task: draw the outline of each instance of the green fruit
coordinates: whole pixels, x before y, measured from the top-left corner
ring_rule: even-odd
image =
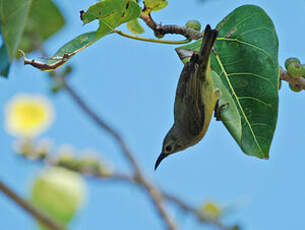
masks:
[[[305,77],[305,64],[302,64],[301,66],[303,74],[302,77]]]
[[[85,185],[81,176],[78,174],[66,169],[58,167],[51,167],[53,168],[48,168],[39,175],[36,179],[32,187],[31,198],[32,202],[40,209],[55,219],[59,223],[65,225],[70,221],[83,202],[85,189]]]
[[[285,67],[288,71],[288,68],[289,64],[294,63],[300,64],[300,60],[298,58],[292,57],[290,58],[288,58],[285,62]]]
[[[287,71],[290,76],[296,78],[302,77],[304,75],[305,69],[301,64],[295,63],[290,63],[288,66]]]
[[[289,84],[290,89],[295,92],[300,92],[302,89],[291,84]]]
[[[201,25],[199,21],[195,20],[190,20],[186,23],[186,27],[199,31],[201,30]]]

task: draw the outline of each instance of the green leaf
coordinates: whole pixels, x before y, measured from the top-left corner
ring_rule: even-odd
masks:
[[[1,24],[1,28],[3,40],[6,46],[6,47],[10,61],[12,61],[14,58],[21,39],[26,22],[32,0],[22,0],[24,1],[16,0],[0,0]]]
[[[94,20],[98,19],[100,23],[98,30],[93,32],[89,32],[81,35],[70,41],[60,48],[47,62],[47,64],[35,62],[39,65],[33,65],[30,60],[25,58],[26,64],[30,64],[42,70],[47,71],[51,71],[56,69],[65,64],[72,56],[91,45],[99,39],[108,34],[112,32],[114,28],[124,23],[134,19],[138,17],[141,13],[141,9],[139,5],[133,0],[103,0],[93,5],[89,8],[87,12],[81,11],[81,18],[84,23],[85,24],[89,23]],[[65,54],[67,56],[63,58]]]
[[[272,21],[266,13],[260,7],[252,5],[245,5],[236,9],[221,21],[217,26],[219,32],[219,36],[214,46],[216,52],[211,55],[211,68],[220,76],[218,78],[214,76],[215,85],[222,90],[221,102],[229,102],[229,105],[224,110],[222,114],[223,121],[226,127],[245,153],[254,156],[265,159],[269,158],[269,152],[277,121],[278,111],[278,89],[279,75],[278,52],[278,40],[274,26]],[[194,51],[198,51],[200,48],[201,41],[197,41],[191,44],[176,49],[181,59],[185,59]]]
[[[32,1],[27,19],[22,37],[19,46],[19,48],[27,53],[38,48],[41,44],[44,41],[61,29],[64,25],[65,21],[60,11],[56,5],[50,0],[32,0]]]
[[[143,28],[139,22],[138,19],[134,19],[127,22],[127,27],[131,32],[136,34],[140,34],[144,33],[144,29]]]
[[[166,7],[168,4],[167,0],[145,0],[144,2],[145,8],[143,12],[143,13],[148,14],[151,12],[156,11],[158,11]]]
[[[77,53],[86,48],[96,41],[96,32],[95,31],[82,34],[67,43],[60,48],[47,62],[48,63],[39,62],[35,60],[26,58],[24,53],[23,52],[24,58],[24,65],[29,64],[41,70],[46,71],[52,71],[60,67],[66,63],[69,59]]]
[[[4,44],[2,46],[0,50],[0,74],[4,76],[8,75],[10,64],[16,56],[16,52],[18,48],[26,52],[29,52],[33,50],[38,49],[42,42],[62,28],[65,23],[64,18],[55,4],[50,0],[25,0],[21,1],[17,0],[0,0],[0,18],[2,35]]]
[[[7,77],[8,77],[10,67],[10,63],[7,51],[4,43],[2,41],[2,44],[0,48],[0,76]],[[0,28],[0,36],[2,35],[1,30],[1,25]],[[0,13],[0,17],[1,19],[1,15]]]
[[[2,46],[0,48],[0,76],[2,76],[7,77],[9,72],[10,64],[8,54],[6,50],[6,48],[4,44],[2,44]]]
[[[96,32],[94,31],[92,32],[90,32],[82,34],[70,41],[61,47],[53,56],[54,57],[61,57],[65,54],[75,54],[86,48],[96,41],[95,39],[96,37]],[[50,65],[58,62],[58,60],[49,60],[47,63]]]
[[[237,106],[230,106],[235,104],[234,100],[230,92],[225,86],[218,74],[214,71],[212,71],[212,76],[214,83],[214,87],[217,88],[221,89],[221,96],[219,100],[219,105],[223,105],[227,104],[221,113],[221,118],[224,124],[228,130],[230,132],[237,142],[240,140],[236,138],[241,136],[242,129],[241,122],[241,116],[238,110]]]
[[[137,2],[133,0],[103,0],[93,5],[89,8],[87,12],[82,12],[81,17],[82,21],[86,24],[94,20],[98,19],[100,24],[96,34],[96,40],[110,33],[117,27],[122,24],[131,20],[135,19],[140,16],[141,9]]]

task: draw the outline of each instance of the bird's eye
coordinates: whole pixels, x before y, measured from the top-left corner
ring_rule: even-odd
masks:
[[[167,145],[165,149],[168,153],[169,152],[173,149],[172,148],[169,144],[168,147]]]

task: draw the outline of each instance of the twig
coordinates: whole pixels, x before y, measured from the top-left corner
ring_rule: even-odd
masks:
[[[43,71],[50,71],[54,70],[63,65],[76,53],[76,51],[70,54],[64,54],[63,57],[56,57],[56,62],[52,64],[49,64],[37,61],[34,59],[30,59],[26,58],[24,51],[20,50],[18,51],[22,54],[24,61],[24,65],[28,65],[28,64],[33,66]],[[51,60],[53,58],[47,58]]]
[[[181,41],[169,40],[154,39],[142,37],[129,34],[123,32],[119,30],[113,30],[113,33],[116,33],[120,35],[125,37],[130,38],[137,40],[149,42],[165,44],[173,44],[173,45],[189,43],[192,40],[190,39],[186,39]]]
[[[101,128],[109,133],[117,142],[123,154],[129,163],[130,163],[134,170],[136,180],[144,187],[150,196],[154,205],[158,211],[159,215],[161,216],[169,230],[177,230],[176,224],[172,218],[168,214],[164,206],[163,197],[161,193],[152,185],[145,179],[136,160],[133,156],[122,137],[118,133],[91,110],[81,98],[67,83],[63,77],[62,79],[63,85],[66,90],[74,100],[87,115]]]
[[[147,15],[143,13],[141,15],[141,19],[145,22],[147,26],[151,28],[153,30],[156,37],[161,37],[165,35],[166,34],[179,34],[184,36],[188,39],[195,40],[202,38],[202,36],[201,32],[187,27],[186,26],[172,25],[165,25],[157,24],[152,18],[150,14]]]
[[[173,194],[165,193],[165,192],[163,193],[165,198],[173,203],[183,210],[192,214],[196,217],[199,221],[208,223],[212,224],[216,226],[220,229],[224,230],[228,230],[231,229],[227,227],[222,224],[221,222],[214,218],[209,217],[199,212],[198,211],[197,209],[189,205],[185,202],[175,196],[171,195]]]
[[[0,190],[5,194],[12,200],[27,212],[35,218],[42,224],[50,229],[55,230],[63,230],[67,229],[63,227],[58,224],[48,216],[46,215],[41,211],[34,207],[31,203],[26,200],[22,198],[12,190],[8,187],[2,182],[0,180]]]
[[[115,172],[113,173],[96,173],[95,167],[91,168],[87,168],[83,169],[82,167],[74,168],[68,164],[64,164],[60,163],[60,161],[53,158],[49,158],[47,154],[42,157],[38,159],[36,155],[26,154],[21,154],[26,158],[33,160],[38,160],[43,161],[53,166],[57,166],[64,167],[68,169],[73,170],[86,176],[88,176],[94,179],[105,181],[114,182],[121,182],[131,184],[143,188],[143,184],[142,184],[133,176],[122,173]],[[184,211],[193,215],[201,222],[203,222],[207,224],[211,224],[217,227],[222,230],[230,229],[226,227],[219,221],[217,219],[211,218],[201,213],[195,208],[173,195],[163,191],[161,191],[162,195],[166,200],[171,202]],[[73,160],[78,161],[78,158]],[[74,165],[72,160],[71,159],[72,165]],[[99,161],[99,165],[103,165],[100,163]]]
[[[124,155],[128,161],[135,170],[136,173],[140,173],[140,169],[134,157],[133,156],[130,152],[127,146],[119,134],[112,128],[100,117],[91,110],[81,98],[67,83],[63,77],[62,80],[63,86],[69,94],[74,100],[81,109],[96,123],[99,127],[103,129],[111,135],[118,143]]]
[[[305,78],[302,77],[298,78],[291,77],[287,72],[288,71],[284,71],[281,67],[280,69],[280,79],[286,81],[292,85],[298,88],[305,90]]]

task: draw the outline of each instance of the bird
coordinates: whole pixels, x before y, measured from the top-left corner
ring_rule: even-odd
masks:
[[[207,25],[205,29],[201,45],[200,51],[192,54],[190,61],[185,64],[181,73],[177,86],[174,107],[174,123],[163,140],[162,151],[155,163],[154,169],[156,170],[162,161],[167,157],[172,154],[183,150],[198,143],[204,136],[209,125],[214,109],[218,104],[218,100],[221,93],[219,89],[214,89],[210,65],[210,56],[213,46],[218,34],[217,29],[211,29],[210,25]]]

